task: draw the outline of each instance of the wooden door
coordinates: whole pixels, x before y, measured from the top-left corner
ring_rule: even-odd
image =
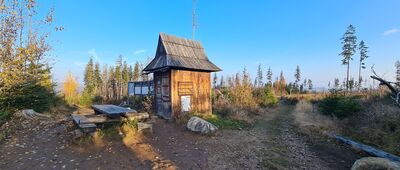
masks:
[[[170,119],[171,117],[171,95],[170,76],[170,72],[169,71],[165,72],[159,72],[155,78],[156,88],[155,90],[156,114],[166,119]]]

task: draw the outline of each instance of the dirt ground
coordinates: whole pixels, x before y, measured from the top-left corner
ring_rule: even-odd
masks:
[[[157,118],[153,125],[153,133],[144,135],[136,134],[126,134],[113,139],[104,138],[98,139],[94,138],[92,143],[82,140],[73,140],[74,124],[66,117],[60,117],[49,120],[24,120],[23,124],[32,124],[18,129],[4,141],[0,145],[0,169],[349,169],[353,163],[359,156],[343,145],[321,138],[307,136],[297,130],[293,122],[293,106],[281,105],[262,114],[253,128],[242,130],[221,130],[214,136],[205,136],[189,132],[184,126],[165,121]]]

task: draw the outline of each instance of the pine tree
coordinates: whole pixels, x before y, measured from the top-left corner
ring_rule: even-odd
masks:
[[[369,57],[367,53],[368,53],[368,48],[365,44],[363,40],[362,40],[359,45],[360,58],[359,63],[360,61],[359,66],[359,73],[358,82],[357,87],[358,85],[358,92],[362,86],[362,81],[361,70],[366,68],[365,65],[365,60]]]
[[[295,76],[294,74],[295,79],[295,83],[294,84],[295,88],[298,88],[299,87],[298,83],[300,82],[301,76],[300,67],[297,65],[295,72]]]
[[[129,67],[129,81],[133,81],[133,68],[130,64]]]
[[[108,66],[104,64],[101,77],[101,94],[100,94],[103,98],[104,100],[108,101],[109,99],[109,95],[107,94],[109,94],[108,90],[109,84],[108,85],[109,79],[108,81],[109,77],[108,74],[109,74],[108,70]]]
[[[270,66],[267,71],[267,75],[268,85],[272,86],[272,78],[273,74]]]
[[[312,80],[310,79],[309,78],[307,82],[308,86],[308,89],[311,91],[313,88]]]
[[[90,57],[89,61],[86,66],[85,68],[84,79],[84,86],[85,84],[84,90],[87,94],[92,95],[93,95],[94,89],[94,76],[93,63],[93,59],[94,58]]]
[[[138,61],[137,60],[134,66],[133,75],[133,81],[138,81],[140,76],[140,65]]]
[[[217,84],[218,78],[216,73],[214,73],[213,80],[213,88],[216,88],[217,86]]]
[[[348,83],[348,84],[350,91],[352,91],[354,87],[355,83],[354,84],[354,79],[355,78],[351,77]]]
[[[340,80],[337,78],[335,78],[334,81],[334,89],[337,89],[335,90],[339,89],[340,85]]]
[[[101,77],[100,66],[98,62],[96,62],[94,70],[94,91],[95,95],[99,95],[101,87],[102,81]]]
[[[115,68],[111,66],[110,66],[108,70],[109,71],[108,76],[109,76],[108,81],[108,85],[107,89],[109,92],[108,91],[109,97],[107,98],[111,99],[115,99],[116,97],[117,89],[115,73]]]
[[[280,76],[279,84],[280,88],[280,92],[281,96],[287,95],[286,94],[286,81],[284,77],[283,71],[281,71]]]
[[[263,80],[263,72],[261,66],[261,64],[259,64],[257,71],[257,76],[256,81],[257,79],[257,84],[255,84],[255,86],[260,87],[262,87],[264,85]]]
[[[341,39],[343,47],[342,48],[342,52],[338,55],[340,55],[343,57],[342,61],[342,65],[346,65],[347,66],[346,77],[346,91],[348,91],[349,87],[349,78],[350,66],[350,62],[353,58],[351,57],[354,55],[356,47],[357,47],[357,38],[355,34],[355,27],[351,25],[350,24],[347,28],[347,30]]]
[[[114,74],[116,82],[116,98],[117,100],[121,99],[122,95],[122,85],[123,81],[122,76],[122,72],[123,60],[121,55],[120,55],[117,60],[116,62],[115,69],[115,74]]]

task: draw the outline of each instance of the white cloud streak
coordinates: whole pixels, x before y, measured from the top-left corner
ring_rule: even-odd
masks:
[[[136,55],[143,53],[144,53],[148,50],[144,49],[141,49],[134,51],[133,54]]]
[[[382,35],[386,36],[397,33],[398,32],[400,32],[400,29],[394,28],[395,29],[391,29],[384,31]]]

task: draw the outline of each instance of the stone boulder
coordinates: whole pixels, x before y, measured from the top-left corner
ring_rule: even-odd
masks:
[[[359,159],[353,164],[351,170],[379,170],[383,169],[392,170],[400,170],[400,164],[395,162],[393,162],[387,159],[375,157],[367,157]]]
[[[192,131],[195,132],[203,134],[211,134],[215,133],[218,129],[216,126],[198,117],[194,117],[196,116],[190,118],[187,124],[187,128]]]

